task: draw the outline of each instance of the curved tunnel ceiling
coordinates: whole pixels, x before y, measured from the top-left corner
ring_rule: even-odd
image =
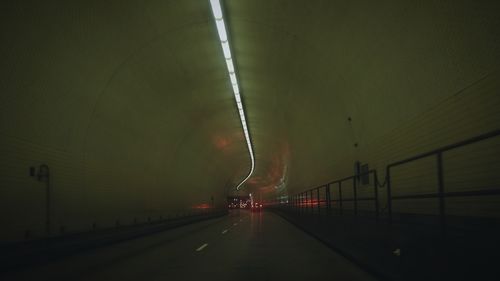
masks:
[[[112,201],[118,213],[154,212],[163,208],[180,209],[197,204],[210,203],[210,198],[215,197],[218,204],[223,203],[225,194],[246,174],[249,165],[244,138],[225,68],[212,19],[208,1],[118,1],[114,2],[86,1],[75,3],[24,1],[2,5],[2,75],[1,130],[4,149],[15,157],[15,174],[25,174],[26,167],[41,162],[48,163],[54,174],[55,196],[79,198],[77,203],[70,200],[53,200],[77,213],[86,205],[94,205],[97,213]],[[29,189],[32,183],[27,179],[23,188]],[[19,183],[5,179],[5,186]],[[35,197],[33,205],[41,205]]]
[[[79,210],[92,203],[96,215],[106,208],[109,218],[115,217],[105,206],[114,201],[116,213],[154,212],[163,208],[179,208],[208,201],[215,196],[217,204],[247,173],[251,165],[208,0],[151,1],[14,1],[2,4],[1,91],[0,129],[4,159],[9,163],[3,172],[2,186],[20,186],[19,190],[5,193],[4,200],[10,200],[34,187],[30,180],[9,175],[22,173],[32,163],[47,162],[57,175],[53,180],[60,198],[74,198],[58,202],[68,215],[87,216]],[[256,158],[256,171],[245,185],[246,191],[269,194],[294,192],[352,172],[353,161],[375,153],[379,148],[369,144],[385,142],[395,130],[497,70],[499,65],[499,4],[494,1],[385,1],[348,1],[224,0],[226,20]],[[38,199],[25,199],[27,204],[40,204]]]
[[[499,21],[492,11],[499,11],[498,4],[490,2],[472,3],[465,1],[432,2],[391,1],[380,3],[372,1],[226,1],[234,47],[240,72],[241,82],[249,113],[250,127],[255,146],[257,167],[249,186],[271,192],[284,181],[289,191],[294,192],[323,183],[336,177],[351,175],[354,161],[370,151],[367,145],[388,137],[391,131],[397,128],[498,69],[499,53]]]

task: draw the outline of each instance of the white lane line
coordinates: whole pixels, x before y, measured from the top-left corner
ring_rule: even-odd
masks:
[[[208,246],[208,244],[206,243],[200,246],[200,247],[196,249],[197,252],[202,251],[204,248]]]
[[[237,226],[238,224],[239,223],[234,223],[233,226]]]
[[[222,234],[224,234],[228,232],[228,229],[226,229],[222,231]]]

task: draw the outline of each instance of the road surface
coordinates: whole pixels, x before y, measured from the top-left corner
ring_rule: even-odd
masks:
[[[375,280],[371,276],[335,252],[272,212],[253,213],[242,210],[234,210],[227,216],[197,223],[133,240],[85,252],[41,266],[10,274],[0,279],[4,280],[118,280],[234,280],[272,281],[279,280]]]

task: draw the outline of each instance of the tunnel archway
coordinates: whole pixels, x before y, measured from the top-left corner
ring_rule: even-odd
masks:
[[[44,163],[51,167],[54,201],[54,224],[81,231],[97,221],[101,225],[112,225],[117,219],[130,220],[135,217],[157,216],[209,202],[212,196],[222,205],[229,189],[244,178],[250,165],[244,140],[208,2],[190,1],[122,1],[118,2],[84,1],[72,3],[25,1],[2,4],[2,16],[0,132],[3,169],[1,179],[2,221],[11,227],[1,234],[4,240],[20,240],[27,228],[37,233],[43,233],[43,188],[27,174],[30,167]],[[499,35],[498,4],[492,1],[423,3],[392,1],[386,3],[326,1],[268,1],[225,1],[225,9],[256,159],[256,172],[244,187],[245,192],[261,192],[268,199],[297,192],[353,173],[353,163],[360,161],[380,170],[389,162],[499,128],[498,89]]]

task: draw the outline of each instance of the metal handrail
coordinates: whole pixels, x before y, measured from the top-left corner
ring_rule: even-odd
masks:
[[[317,200],[318,214],[320,214],[321,208],[321,203],[326,203],[327,214],[331,214],[332,202],[339,202],[339,215],[343,214],[342,202],[354,202],[354,215],[358,215],[358,210],[357,205],[358,201],[367,201],[371,200],[375,201],[375,215],[378,222],[380,214],[379,188],[386,186],[387,190],[387,214],[389,222],[392,223],[393,219],[392,200],[408,199],[439,198],[439,212],[440,224],[444,232],[446,225],[445,199],[447,197],[485,196],[492,195],[500,195],[500,189],[496,188],[472,191],[446,192],[444,188],[443,161],[442,154],[447,151],[495,137],[500,136],[500,129],[490,132],[448,145],[398,161],[388,164],[385,169],[386,173],[383,184],[378,181],[377,170],[373,169],[366,172],[350,176],[335,180],[290,196],[288,201],[290,206],[296,208],[299,214],[304,213],[303,206],[313,205],[312,192],[317,191]],[[438,189],[436,193],[392,196],[391,169],[397,166],[403,165],[421,159],[425,158],[435,156],[437,165]],[[373,197],[357,197],[357,182],[361,176],[373,174],[374,179],[373,183],[374,193]],[[352,180],[353,198],[342,198],[342,183]],[[331,186],[336,185],[338,189],[338,199],[332,199],[331,194]],[[325,187],[325,200],[320,200],[320,190]],[[307,200],[310,196],[310,201]],[[311,204],[306,203],[311,201]]]
[[[444,186],[443,163],[442,154],[448,151],[478,142],[495,137],[500,136],[500,129],[499,129],[446,146],[423,153],[389,164],[386,168],[387,190],[387,197],[388,219],[391,224],[393,220],[392,203],[393,200],[406,199],[410,199],[431,198],[429,197],[425,197],[421,194],[401,196],[392,196],[391,177],[391,168],[409,163],[414,161],[433,156],[436,157],[438,185],[438,190],[434,198],[439,198],[439,212],[440,224],[443,231],[445,231],[446,223],[445,198],[452,196],[456,197],[459,196],[465,196],[492,195],[500,193],[500,189],[493,189],[489,192],[480,191],[472,192],[457,192],[449,193],[445,192]]]

